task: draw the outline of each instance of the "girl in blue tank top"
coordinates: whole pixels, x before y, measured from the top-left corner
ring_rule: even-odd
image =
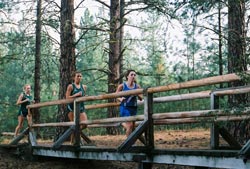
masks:
[[[132,96],[127,96],[119,98],[116,99],[121,103],[120,106],[120,116],[122,117],[133,116],[137,114],[137,99],[142,100],[142,95],[137,95],[139,96],[130,95]],[[126,74],[126,82],[123,83],[118,86],[116,92],[117,93],[121,91],[125,91],[134,90],[139,88],[141,87],[137,84],[136,83],[136,72],[133,70],[128,70]],[[131,134],[135,127],[135,122],[126,122],[122,123],[122,125],[125,129],[126,131],[126,136],[128,136]]]
[[[125,96],[121,103],[122,108],[123,107],[126,107],[137,108],[137,96]],[[127,91],[137,89],[138,85],[136,83],[132,84],[135,85],[131,88],[128,87],[126,83],[126,82],[123,83],[123,87],[122,91]],[[123,116],[130,116],[128,115],[120,115]],[[130,114],[132,115],[136,115],[136,111],[135,114]]]

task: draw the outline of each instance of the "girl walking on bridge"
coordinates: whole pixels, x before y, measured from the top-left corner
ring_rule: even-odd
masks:
[[[81,73],[76,71],[73,75],[73,83],[68,85],[66,93],[66,99],[71,98],[73,98],[82,97],[86,95],[87,86],[82,84],[81,82],[82,78],[82,74]],[[80,121],[84,121],[87,120],[87,116],[85,112],[85,109],[84,102],[81,102],[80,105]],[[69,112],[68,115],[68,117],[70,121],[74,121],[74,112],[73,114],[74,108],[73,103],[69,104],[68,104],[67,108]],[[87,127],[86,125],[81,125],[81,130]],[[71,144],[73,144],[73,133],[71,136]]]
[[[26,84],[23,88],[24,91],[20,94],[16,103],[17,105],[21,105],[18,112],[18,124],[15,129],[15,133],[14,136],[16,137],[18,135],[20,130],[23,126],[24,120],[27,116],[28,114],[28,108],[27,110],[26,106],[31,104],[33,102],[31,94],[31,86],[30,84]]]
[[[120,107],[120,116],[122,117],[133,116],[137,114],[137,98],[140,100],[142,100],[142,95],[137,95],[139,96],[130,95],[132,96],[127,96],[119,98],[116,99],[120,102],[121,102]],[[125,76],[126,77],[126,81],[121,84],[117,87],[116,93],[122,91],[127,91],[136,89],[141,88],[136,82],[136,74],[135,70],[128,70]],[[125,122],[121,124],[123,126],[126,131],[126,135],[127,137],[131,134],[135,127],[135,122]]]

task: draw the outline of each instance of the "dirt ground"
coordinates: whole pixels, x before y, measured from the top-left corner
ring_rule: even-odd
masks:
[[[52,159],[36,159],[31,161],[27,161],[19,157],[22,156],[14,156],[8,153],[0,151],[0,169],[138,169],[138,164],[131,162],[103,161],[79,160],[66,159],[62,161],[54,158]],[[210,135],[209,130],[199,129],[194,130],[172,130],[156,132],[154,136],[155,138],[155,148],[163,148],[196,149],[205,149],[209,147]],[[94,136],[90,137],[95,143],[99,147],[116,147],[120,145],[125,138],[125,135],[113,136]],[[191,169],[192,167],[161,165],[157,164],[153,165],[153,169]],[[6,143],[10,140],[5,140],[1,143]],[[136,144],[142,144],[137,142]]]

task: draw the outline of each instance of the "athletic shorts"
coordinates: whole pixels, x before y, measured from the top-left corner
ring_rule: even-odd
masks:
[[[120,117],[122,117],[135,116],[137,113],[137,107],[128,107],[121,105],[120,106]]]
[[[68,103],[67,108],[69,112],[73,112],[74,110],[74,105],[73,104],[69,104]],[[86,112],[85,111],[85,107],[83,103],[81,103],[80,106],[80,113]]]
[[[18,112],[18,116],[20,116],[20,115],[26,118],[28,114],[28,111],[24,111],[20,110]]]

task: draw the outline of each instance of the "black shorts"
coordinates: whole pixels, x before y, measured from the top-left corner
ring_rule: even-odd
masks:
[[[67,107],[67,108],[69,112],[73,112],[74,111],[74,107],[73,102],[72,104],[68,104]],[[83,103],[81,103],[80,106],[80,113],[86,112],[85,111],[85,107]]]
[[[26,118],[28,114],[28,111],[24,111],[20,110],[18,112],[18,116],[20,116],[20,115]]]

